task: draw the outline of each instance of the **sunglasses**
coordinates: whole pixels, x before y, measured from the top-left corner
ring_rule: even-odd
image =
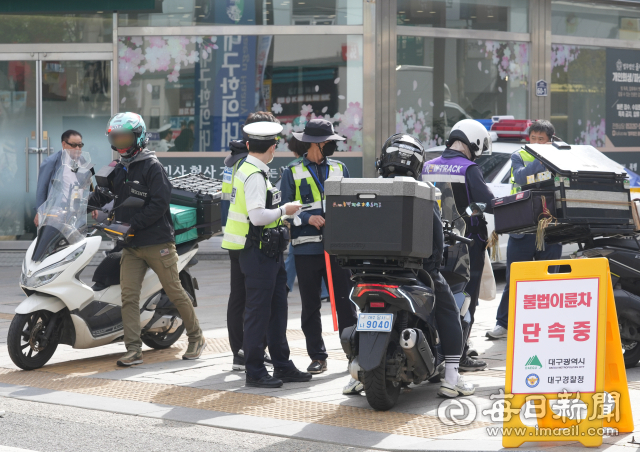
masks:
[[[79,148],[79,149],[83,148],[85,144],[83,143],[70,143],[67,141],[64,142],[69,146],[73,148]]]

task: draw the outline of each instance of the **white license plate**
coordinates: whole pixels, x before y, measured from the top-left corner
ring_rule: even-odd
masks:
[[[356,331],[370,331],[389,332],[392,330],[393,322],[393,314],[378,314],[360,313],[358,319]]]

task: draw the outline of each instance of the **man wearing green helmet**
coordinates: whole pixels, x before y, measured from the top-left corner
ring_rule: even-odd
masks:
[[[120,154],[120,159],[114,170],[109,189],[115,196],[115,220],[131,225],[125,235],[128,239],[122,253],[120,280],[122,295],[122,314],[125,346],[128,352],[117,361],[118,366],[128,366],[142,363],[140,316],[139,302],[142,283],[147,269],[151,268],[157,275],[166,294],[178,310],[187,331],[189,346],[182,359],[198,359],[206,344],[190,298],[180,283],[177,266],[178,258],[175,246],[174,231],[169,209],[172,188],[164,169],[153,152],[147,148],[146,126],[141,116],[135,113],[126,112],[117,114],[109,120],[106,134],[113,150]],[[116,208],[130,196],[141,198],[146,202],[142,208]],[[97,190],[92,196],[88,204],[102,206],[111,200]]]

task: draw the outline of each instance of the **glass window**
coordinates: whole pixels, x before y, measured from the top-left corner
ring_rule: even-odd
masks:
[[[614,39],[635,40],[640,40],[640,7],[627,4],[617,4],[572,0],[553,0],[552,5],[552,34],[561,35]]]
[[[120,110],[140,112],[150,131],[151,147],[159,151],[227,151],[229,140],[240,139],[242,126],[250,113],[261,110],[272,111],[284,126],[283,137],[289,139],[293,131],[301,131],[309,119],[321,117],[331,120],[337,132],[348,139],[337,146],[340,151],[360,151],[362,142],[362,37],[341,35],[311,36],[266,36],[122,37],[119,44]],[[280,140],[277,150],[287,150],[286,140]]]
[[[112,41],[112,13],[95,14],[37,15],[0,15],[0,43],[100,43]]]
[[[178,26],[218,24],[273,25],[362,25],[362,0],[203,0],[164,0],[161,5],[161,10],[156,13],[134,14],[120,14],[119,21],[120,26]]]
[[[528,33],[528,0],[397,0],[398,12],[397,21],[398,25],[464,29],[506,31]]]
[[[422,141],[428,147],[442,144],[454,123],[466,118],[487,119],[494,115],[512,115],[518,119],[526,119],[528,110],[529,44],[525,43],[481,40],[473,40],[398,36],[396,77],[397,89],[396,114],[396,127],[398,132],[409,133]]]
[[[556,130],[556,135],[568,143],[589,144],[598,147],[603,147],[605,142],[606,90],[605,66],[606,62],[606,48],[584,47],[564,45],[552,45],[551,111],[551,121]]]

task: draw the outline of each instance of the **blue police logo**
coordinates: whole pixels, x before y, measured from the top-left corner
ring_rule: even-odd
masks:
[[[527,386],[531,388],[534,388],[539,384],[540,380],[539,376],[536,374],[532,373],[527,376],[525,381]]]
[[[369,202],[367,202],[366,205],[366,207],[369,207]]]

